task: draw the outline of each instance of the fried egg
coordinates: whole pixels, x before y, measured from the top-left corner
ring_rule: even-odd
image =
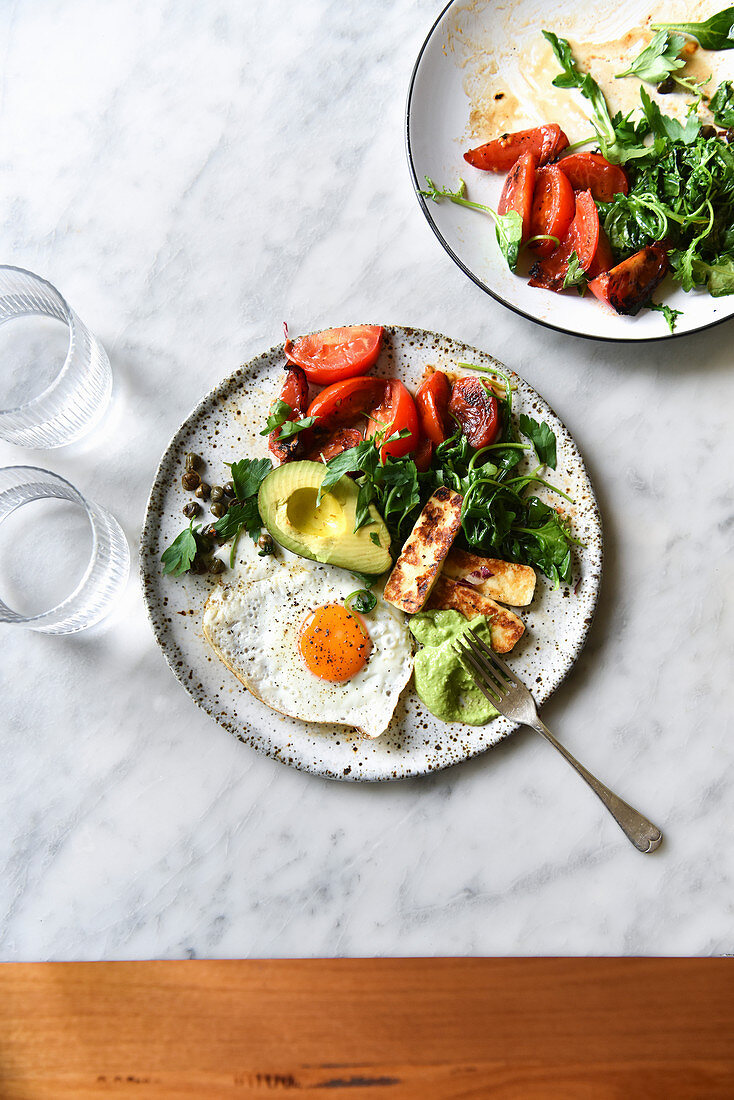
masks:
[[[219,658],[256,697],[274,710],[307,721],[354,726],[370,739],[378,736],[387,728],[400,694],[413,672],[412,640],[403,615],[382,600],[380,590],[376,588],[377,606],[364,617],[348,609],[343,600],[359,586],[347,571],[286,554],[261,558],[248,548],[241,556],[235,576],[212,593],[204,609],[203,632]]]

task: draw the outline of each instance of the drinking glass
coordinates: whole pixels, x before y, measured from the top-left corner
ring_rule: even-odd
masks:
[[[130,560],[126,538],[118,522],[104,509],[83,497],[76,488],[63,478],[47,470],[29,466],[14,466],[0,469],[0,524],[18,509],[31,502],[50,498],[69,501],[83,508],[91,528],[92,540],[91,555],[85,573],[73,592],[54,607],[36,615],[23,615],[13,610],[0,599],[0,622],[19,624],[49,634],[70,634],[86,629],[99,621],[108,613],[117,597],[122,593],[128,577]]]
[[[64,363],[56,377],[37,395],[28,397],[14,407],[0,409],[0,437],[10,442],[29,447],[53,448],[72,442],[88,432],[104,413],[111,395],[112,379],[109,361],[105,351],[69,306],[58,290],[45,280],[23,268],[0,265],[0,326],[21,318],[37,316],[55,319],[68,327],[69,343]],[[33,394],[33,369],[23,364],[22,370],[27,376],[27,393]]]

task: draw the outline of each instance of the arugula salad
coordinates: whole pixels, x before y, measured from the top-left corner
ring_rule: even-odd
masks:
[[[627,113],[611,113],[600,84],[577,64],[570,43],[549,30],[542,30],[560,70],[553,80],[555,87],[579,92],[587,106],[592,133],[572,145],[557,123],[504,134],[465,153],[464,158],[475,170],[508,173],[496,210],[469,198],[464,180],[454,189],[441,187],[427,176],[423,196],[436,202],[447,200],[488,213],[494,220],[498,245],[512,272],[529,266],[529,285],[555,291],[589,292],[620,314],[635,315],[644,307],[662,312],[672,332],[680,311],[652,300],[656,289],[668,273],[684,291],[705,290],[715,298],[734,293],[734,81],[726,80],[712,88],[711,77],[697,81],[688,76],[686,66],[698,48],[716,51],[734,49],[734,7],[727,8],[701,23],[652,24],[647,45],[615,75],[616,80],[639,80],[639,105]],[[653,87],[660,96],[685,97],[686,110],[683,122],[667,114],[652,93]]]

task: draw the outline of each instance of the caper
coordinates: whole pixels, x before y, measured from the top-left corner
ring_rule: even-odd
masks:
[[[224,491],[227,496],[234,497],[235,495],[235,488],[233,483],[230,479],[230,481],[226,482],[224,486]]]
[[[197,491],[201,480],[198,473],[193,470],[187,470],[182,476],[181,482],[184,489],[188,491]]]
[[[225,515],[228,509],[226,504],[220,501],[211,504],[210,509],[211,513],[218,519]]]
[[[676,86],[675,82],[671,76],[668,76],[656,86],[659,94],[668,94],[674,91]]]
[[[208,540],[214,540],[218,537],[216,529],[214,524],[210,524],[204,528],[201,532],[201,536]]]
[[[199,479],[199,483],[195,490],[195,495],[202,500],[208,499],[210,490],[208,483]]]
[[[197,471],[202,465],[202,460],[200,456],[190,451],[186,456],[185,461],[186,469]]]
[[[210,497],[213,502],[218,502],[222,500],[224,496],[224,491],[222,487],[218,485],[213,485],[210,492]]]
[[[734,127],[729,127],[722,135],[725,141],[729,144],[734,144]]]
[[[273,554],[274,550],[274,543],[272,537],[266,533],[262,533],[257,542],[259,549],[259,556],[267,556]]]
[[[706,139],[712,138],[717,136],[717,131],[715,127],[711,125],[707,124],[702,126],[700,132],[702,137]]]
[[[182,510],[184,515],[188,518],[193,518],[199,514],[200,510],[200,505],[195,501],[191,501],[186,504]]]
[[[194,559],[190,568],[192,572],[198,575],[206,573],[208,568],[207,563],[203,557],[198,553],[194,558]]]
[[[221,574],[225,569],[225,563],[219,558],[214,557],[209,566],[209,573],[214,575]]]

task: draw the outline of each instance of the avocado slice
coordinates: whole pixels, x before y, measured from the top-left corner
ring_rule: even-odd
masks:
[[[392,564],[389,551],[390,536],[384,521],[372,504],[369,509],[372,521],[354,531],[359,486],[346,475],[324,493],[317,508],[316,501],[326,470],[324,463],[309,461],[295,461],[276,468],[262,480],[258,496],[258,506],[263,522],[274,539],[285,548],[303,557],[372,575],[383,574]]]

